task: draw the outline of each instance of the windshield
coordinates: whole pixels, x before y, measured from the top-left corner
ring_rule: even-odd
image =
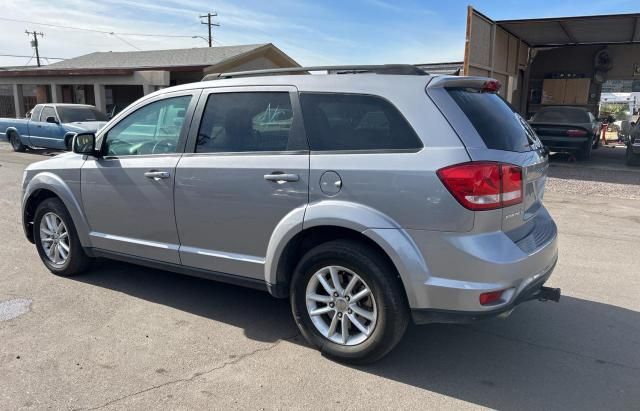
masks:
[[[540,111],[533,117],[532,121],[536,122],[555,123],[567,124],[576,123],[589,123],[590,119],[588,114],[585,110],[562,108],[548,108]]]
[[[96,109],[91,107],[64,107],[58,106],[58,113],[60,117],[60,121],[63,123],[83,122],[92,121],[107,121],[106,115],[102,113]]]

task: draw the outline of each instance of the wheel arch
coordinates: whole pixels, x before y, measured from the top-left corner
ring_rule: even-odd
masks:
[[[88,247],[90,243],[88,225],[81,208],[80,203],[69,186],[58,176],[52,173],[44,172],[33,177],[29,182],[25,190],[22,205],[22,222],[25,235],[30,242],[34,242],[32,226],[36,208],[40,203],[48,198],[58,198],[65,206],[71,217],[80,241],[84,247]]]
[[[397,273],[410,305],[414,300],[411,284],[416,281],[423,283],[428,275],[427,267],[420,252],[410,236],[391,219],[377,211],[362,205],[332,201],[322,206],[315,205],[290,213],[288,221],[281,222],[272,235],[265,260],[265,279],[271,293],[276,297],[285,298],[289,296],[289,282],[296,265],[305,252],[324,242],[340,238],[345,238],[360,242],[379,252]]]

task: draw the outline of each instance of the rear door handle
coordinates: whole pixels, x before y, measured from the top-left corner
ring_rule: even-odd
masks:
[[[149,171],[144,173],[144,176],[148,178],[155,180],[153,181],[158,181],[162,179],[166,179],[170,177],[170,173],[165,171],[159,171],[151,170]]]
[[[300,180],[298,179],[300,179],[298,174],[287,174],[280,172],[275,172],[273,173],[264,175],[264,179],[268,181],[272,181],[281,184],[285,182],[295,182]]]

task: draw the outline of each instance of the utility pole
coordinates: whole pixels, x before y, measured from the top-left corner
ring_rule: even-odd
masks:
[[[33,39],[31,42],[31,46],[35,48],[35,52],[36,56],[37,64],[38,67],[41,67],[40,59],[39,55],[38,40],[37,36],[44,37],[44,34],[41,32],[36,32],[35,30],[32,32],[25,30],[25,33],[29,36],[33,35]]]
[[[209,12],[205,15],[198,16],[202,19],[203,18],[207,18],[206,22],[201,21],[201,24],[204,24],[208,26],[208,41],[209,47],[212,47],[212,26],[220,27],[220,23],[212,23],[211,18],[217,16],[217,12],[213,13]]]

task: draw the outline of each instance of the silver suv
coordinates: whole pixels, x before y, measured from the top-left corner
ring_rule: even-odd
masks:
[[[72,152],[30,165],[24,174],[23,221],[26,237],[35,244],[45,266],[56,275],[69,276],[86,270],[92,257],[106,257],[265,290],[279,298],[289,298],[296,323],[308,341],[330,357],[355,364],[378,360],[399,342],[411,318],[415,323],[462,322],[509,313],[517,304],[530,299],[558,300],[560,291],[542,286],[555,266],[558,252],[556,226],[542,203],[548,160],[540,143],[530,126],[498,95],[499,82],[485,78],[431,76],[412,66],[323,67],[327,74],[309,75],[314,68],[270,71],[221,74],[213,80],[164,89],[140,99],[111,120],[99,133],[76,135]]]

